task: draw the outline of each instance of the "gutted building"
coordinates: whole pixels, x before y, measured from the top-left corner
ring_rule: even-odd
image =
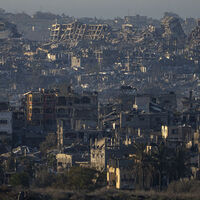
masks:
[[[134,189],[134,184],[135,180],[134,178],[133,167],[134,163],[133,160],[121,159],[111,159],[108,161],[107,168],[107,179],[108,187],[113,187],[117,189]]]
[[[51,28],[50,35],[50,37],[51,41],[68,40],[79,40],[84,39],[93,40],[97,40],[104,39],[107,31],[108,31],[108,25],[104,24],[95,24],[97,25],[91,24],[92,25],[83,24],[77,21],[67,24],[53,24]]]
[[[26,98],[26,118],[29,125],[38,126],[47,130],[56,130],[57,120],[62,120],[64,129],[73,130],[85,130],[89,129],[95,130],[98,125],[98,94],[94,92],[95,93],[84,93],[80,94],[76,93],[69,87],[62,90],[55,89],[51,90],[40,89],[42,90],[35,92],[29,92],[25,94]]]
[[[0,101],[0,140],[11,139],[12,139],[12,131],[13,133],[12,126],[12,112],[8,110],[9,106],[9,103],[7,102],[2,101],[1,103]]]

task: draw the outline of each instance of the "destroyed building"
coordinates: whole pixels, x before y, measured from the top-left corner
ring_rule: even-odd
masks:
[[[9,109],[9,104],[8,102],[4,100],[0,100],[0,142],[7,140],[13,141],[12,140],[12,135],[13,131],[12,124],[12,113]]]
[[[135,176],[133,168],[134,164],[133,160],[123,159],[111,159],[108,161],[107,168],[107,183],[109,188],[124,189],[134,189],[135,187]]]
[[[108,25],[104,24],[100,24],[92,25],[94,24],[86,25],[88,24],[83,24],[77,21],[67,24],[53,24],[51,28],[50,35],[50,40],[53,41],[59,41],[68,40],[77,41],[82,39],[91,40],[98,40],[103,39],[105,38],[109,28]]]
[[[41,89],[40,91],[32,92],[32,91],[25,94],[26,100],[26,115],[28,124],[40,127],[46,130],[56,130],[57,122],[56,120],[62,120],[64,124],[64,128],[72,130],[89,129],[95,129],[98,125],[98,103],[97,99],[98,97],[97,93],[89,93],[77,94],[70,89],[70,86],[68,89],[60,91],[61,90],[49,90]]]
[[[183,30],[180,22],[178,18],[170,16],[166,16],[162,21],[162,26],[164,33],[163,31],[162,37],[166,39],[167,43],[168,46],[181,47],[183,47],[186,36]]]
[[[19,38],[20,36],[20,35],[17,30],[16,25],[9,22],[3,19],[0,19],[0,40],[2,40],[12,38]]]
[[[197,22],[197,25],[190,34],[188,39],[189,41],[189,47],[191,51],[191,56],[194,57],[198,58],[199,57],[200,45],[200,18]]]
[[[182,145],[189,149],[198,149],[200,145],[199,139],[200,115],[200,100],[197,98],[200,94],[199,66],[197,62],[199,58],[200,30],[200,22],[187,40],[182,27],[183,23],[190,23],[192,19],[184,21],[175,15],[168,15],[161,21],[141,16],[129,16],[122,19],[109,20],[84,18],[78,21],[66,16],[58,16],[57,23],[52,25],[50,30],[51,40],[47,43],[27,40],[27,33],[32,40],[37,38],[33,36],[49,38],[49,30],[47,24],[55,23],[55,15],[38,13],[32,17],[25,14],[16,15],[17,21],[21,19],[26,18],[23,22],[29,22],[23,36],[20,40],[12,39],[12,34],[3,34],[10,30],[4,20],[0,26],[0,38],[6,38],[10,40],[1,40],[0,61],[0,90],[2,94],[9,94],[9,99],[12,103],[11,110],[0,109],[0,138],[13,136],[14,145],[27,145],[34,148],[38,147],[50,132],[54,137],[54,150],[48,149],[48,154],[57,155],[57,172],[76,166],[92,167],[100,171],[108,169],[108,186],[126,189],[133,189],[135,177],[131,167],[135,165],[129,158],[134,159],[134,149],[129,153],[129,147],[137,143],[147,144],[145,151],[150,154],[161,142],[172,148]],[[191,88],[196,92],[188,98],[184,98],[181,105],[181,97],[184,97]],[[43,161],[40,164],[46,167],[47,162]],[[68,87],[69,83],[74,87]],[[17,104],[22,100],[21,105]],[[109,163],[110,158],[114,159]]]
[[[41,126],[47,129],[51,127],[52,129],[55,125],[55,103],[56,99],[55,94],[53,91],[40,90],[42,91],[34,92],[29,92],[25,94],[26,100],[26,114],[27,122],[35,126]]]
[[[90,163],[91,167],[96,169],[100,171],[104,171],[106,169],[108,160],[111,158],[113,158],[122,156],[122,154],[120,152],[120,142],[115,139],[105,138],[98,140],[96,138],[94,144],[92,144],[90,152]]]

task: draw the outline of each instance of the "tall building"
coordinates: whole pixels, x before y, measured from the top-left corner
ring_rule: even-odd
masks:
[[[68,24],[53,24],[50,31],[50,37],[51,41],[66,40],[78,40],[82,39],[97,40],[103,39],[105,37],[106,33],[108,30],[108,25],[104,24],[99,24],[91,25],[83,24],[79,22],[76,21]]]
[[[28,124],[35,126],[38,126],[42,128],[47,131],[50,130],[55,132],[56,128],[57,120],[63,120],[63,128],[69,130],[93,130],[97,129],[98,123],[98,94],[94,92],[95,93],[85,93],[79,94],[72,91],[71,87],[70,87],[59,90],[45,90],[43,89],[39,91],[35,92],[29,92],[25,94],[26,98],[26,116]]]
[[[74,92],[68,89],[68,91],[66,92],[58,92],[56,95],[57,100],[56,103],[56,119],[58,120],[62,120],[64,129],[73,130],[93,130],[97,129],[98,123],[98,94],[94,92],[95,93],[87,93],[85,92],[81,94],[74,93]]]
[[[13,112],[9,111],[9,103],[5,101],[1,101],[0,104],[0,141],[9,139],[12,140],[12,113]]]
[[[55,91],[53,90],[47,90],[43,89],[41,90],[36,92],[32,92],[32,91],[25,94],[26,98],[26,117],[28,124],[41,127],[47,130],[50,130],[55,129],[56,124],[55,120],[56,120],[55,110],[56,98]]]

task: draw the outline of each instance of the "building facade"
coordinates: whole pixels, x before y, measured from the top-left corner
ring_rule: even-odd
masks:
[[[110,159],[107,165],[107,179],[108,187],[113,187],[117,189],[134,189],[134,182],[135,182],[133,170],[133,164],[134,164],[133,160],[119,159]]]
[[[0,138],[1,140],[8,139],[6,138],[12,139],[12,112],[8,111],[0,111]]]

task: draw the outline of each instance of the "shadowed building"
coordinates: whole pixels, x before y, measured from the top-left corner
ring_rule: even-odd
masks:
[[[72,91],[71,87],[70,87],[59,90],[55,89],[51,90],[47,90],[43,89],[37,92],[29,92],[25,94],[26,98],[26,117],[28,124],[39,127],[46,131],[56,131],[56,127],[57,125],[56,120],[62,120],[64,129],[73,130],[96,130],[98,125],[98,94],[94,92],[95,93],[85,93],[79,94]]]
[[[107,181],[108,187],[113,187],[117,189],[134,189],[134,184],[135,180],[134,178],[133,167],[134,163],[133,160],[121,159],[110,159],[107,165]]]
[[[9,111],[9,103],[5,101],[1,101],[0,104],[0,141],[8,139],[12,140],[12,131],[13,133],[12,126],[12,113],[13,112]]]

